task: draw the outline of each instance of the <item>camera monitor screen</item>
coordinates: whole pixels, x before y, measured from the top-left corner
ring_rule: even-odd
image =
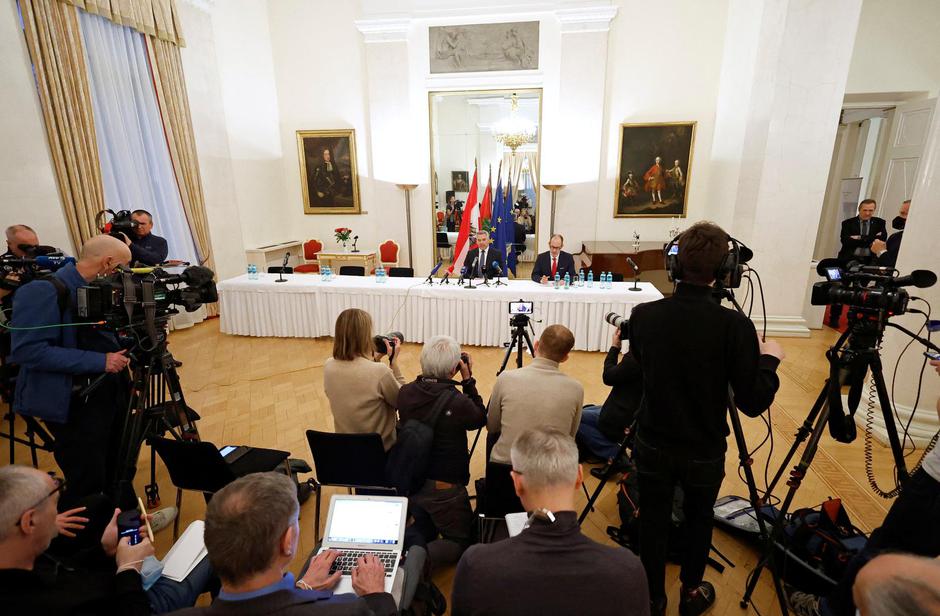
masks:
[[[826,268],[826,276],[829,281],[841,281],[841,270],[835,266],[830,268]]]
[[[678,252],[679,248],[677,243],[673,243],[669,248],[668,253],[669,256],[674,256],[678,254]]]
[[[520,314],[524,314],[529,315],[533,313],[534,302],[526,302],[520,301],[518,302],[509,302],[509,314],[516,315]]]

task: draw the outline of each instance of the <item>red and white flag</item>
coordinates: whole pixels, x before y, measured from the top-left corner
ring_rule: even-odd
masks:
[[[479,230],[480,226],[480,208],[477,199],[478,186],[477,183],[477,170],[475,168],[467,200],[465,205],[457,239],[455,246],[454,259],[451,265],[448,269],[448,272],[453,273],[455,266],[462,267],[467,254],[470,249],[470,239],[472,231]]]

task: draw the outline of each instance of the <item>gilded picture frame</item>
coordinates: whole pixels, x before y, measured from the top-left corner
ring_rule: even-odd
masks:
[[[620,124],[620,144],[614,200],[614,218],[654,217],[687,217],[688,199],[696,125],[696,121],[662,123]]]
[[[357,166],[355,129],[339,129],[337,130],[309,130],[296,132],[300,173],[305,214],[361,214],[361,207]]]

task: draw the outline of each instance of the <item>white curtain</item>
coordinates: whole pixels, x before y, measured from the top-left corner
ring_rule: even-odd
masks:
[[[198,264],[197,253],[189,225],[186,220],[155,95],[144,36],[126,26],[117,25],[102,17],[79,10],[79,16],[86,56],[106,207],[116,211],[143,209],[153,214],[153,233],[167,240],[169,251],[168,258]],[[181,315],[173,320],[174,327],[182,327],[205,318],[203,309],[195,313]]]
[[[170,258],[198,264],[197,255],[189,226],[186,221],[157,103],[143,35],[125,26],[119,26],[104,18],[79,10],[79,17],[86,52],[106,206],[114,211],[143,209],[152,213],[154,221],[153,233],[167,239]]]

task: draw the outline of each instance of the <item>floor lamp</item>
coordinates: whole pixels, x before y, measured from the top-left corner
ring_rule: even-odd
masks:
[[[542,187],[547,190],[551,191],[552,195],[551,202],[550,225],[550,237],[554,236],[556,204],[556,196],[558,191],[566,187],[566,185],[547,184],[543,184]]]
[[[404,191],[407,234],[407,243],[408,261],[409,267],[414,267],[412,248],[412,236],[411,213],[410,197],[411,191],[418,185],[414,184],[397,184],[397,187]]]

